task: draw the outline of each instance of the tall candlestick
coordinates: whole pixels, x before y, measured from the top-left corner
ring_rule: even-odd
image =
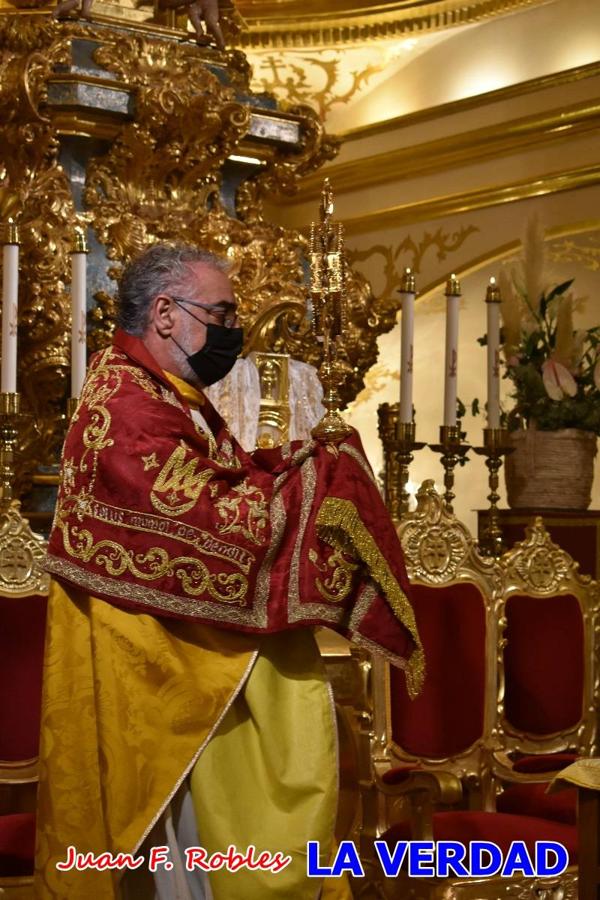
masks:
[[[415,279],[410,269],[406,267],[401,284],[401,343],[400,400],[399,421],[404,424],[412,423],[413,391],[413,350],[414,328],[414,309],[416,292]]]
[[[0,388],[3,393],[16,393],[17,387],[17,349],[18,303],[19,256],[19,240],[18,229],[13,220],[9,219],[4,240],[3,253],[2,320],[2,356],[0,382]]]
[[[498,429],[500,425],[500,309],[501,297],[495,278],[491,277],[486,293],[487,315],[487,425],[489,429]]]
[[[71,397],[79,398],[85,377],[87,364],[86,347],[86,291],[87,257],[88,250],[84,230],[77,225],[75,248],[71,255],[72,272],[71,277],[71,302],[72,322],[71,345]]]
[[[459,305],[461,294],[460,283],[453,273],[446,285],[445,295],[447,299],[446,316],[446,339],[445,362],[444,399],[444,414],[443,425],[452,427],[456,426],[457,420],[456,410],[457,404],[457,369],[458,347],[458,325]]]

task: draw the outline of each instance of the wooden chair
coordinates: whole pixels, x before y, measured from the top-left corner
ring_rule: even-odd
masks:
[[[32,896],[38,744],[39,740],[42,674],[48,578],[41,567],[45,554],[45,540],[31,532],[28,523],[21,515],[15,503],[8,511],[0,515],[0,896],[18,900]]]

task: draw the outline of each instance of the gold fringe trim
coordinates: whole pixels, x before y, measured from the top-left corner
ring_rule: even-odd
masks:
[[[413,609],[406,595],[391,571],[373,537],[364,524],[355,506],[351,501],[338,498],[326,498],[320,508],[316,520],[317,534],[325,541],[336,549],[345,550],[349,543],[367,567],[370,575],[380,587],[393,612],[402,625],[408,630],[415,642],[415,649],[404,665],[400,662],[400,667],[404,668],[409,696],[414,699],[421,691],[425,674],[425,660],[423,648],[418,633]],[[398,666],[398,657],[392,657],[389,651],[379,651]]]

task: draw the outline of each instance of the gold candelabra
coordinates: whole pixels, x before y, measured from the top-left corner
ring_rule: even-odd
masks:
[[[331,222],[334,208],[333,196],[329,180],[325,179],[321,197],[320,222],[311,224],[310,239],[310,264],[311,268],[310,297],[312,305],[312,330],[321,348],[321,361],[319,375],[324,391],[323,403],[327,411],[322,419],[312,430],[313,436],[321,440],[332,441],[341,440],[351,432],[351,428],[345,423],[339,411],[340,403],[339,390],[344,374],[344,367],[340,359],[344,346],[344,333],[347,329],[346,264],[344,253],[343,224]]]
[[[399,404],[383,403],[378,408],[378,423],[379,435],[384,448],[385,462],[384,484],[385,500],[393,522],[397,525],[408,511],[410,497],[406,488],[409,478],[409,466],[413,459],[413,451],[420,449],[426,445],[415,440],[416,430],[414,422],[408,423],[399,421]]]
[[[435,452],[441,454],[441,460],[444,471],[444,500],[449,512],[453,512],[453,501],[455,497],[454,488],[454,471],[457,464],[463,466],[468,460],[467,453],[471,447],[462,441],[460,424],[452,426],[444,425],[440,427],[439,444],[429,446]]]
[[[503,541],[502,531],[500,527],[498,503],[500,499],[498,492],[499,480],[499,471],[502,465],[502,457],[513,450],[508,439],[508,430],[503,428],[486,428],[483,431],[484,440],[483,447],[475,448],[476,453],[486,457],[486,465],[489,471],[489,484],[490,492],[487,498],[490,504],[479,545],[482,555],[497,557],[501,556],[505,549]]]
[[[23,417],[20,407],[20,394],[16,392],[0,392],[0,513],[7,513],[15,501],[14,493],[15,471],[15,463],[20,429],[22,425]]]

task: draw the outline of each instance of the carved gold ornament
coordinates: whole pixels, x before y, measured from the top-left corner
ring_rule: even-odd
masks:
[[[585,583],[590,578],[578,576],[578,565],[567,553],[554,544],[545,528],[541,517],[536,517],[534,523],[527,527],[525,540],[516,546],[506,557],[506,563],[518,576],[527,592],[546,594],[559,589],[562,583],[574,578]]]
[[[0,515],[0,591],[6,595],[18,597],[23,597],[34,594],[48,594],[49,577],[42,569],[46,553],[45,541],[41,536],[33,533],[27,520],[21,516],[18,502],[13,502],[11,508]]]
[[[53,21],[50,16],[15,12],[0,20],[0,110],[3,122],[0,149],[0,215],[17,219],[22,237],[19,336],[19,377],[24,411],[32,414],[22,432],[16,493],[21,493],[40,464],[56,463],[64,434],[70,335],[69,261],[75,226],[84,222],[111,262],[107,279],[95,297],[96,307],[90,312],[89,350],[99,350],[109,342],[114,328],[116,281],[124,263],[145,246],[157,241],[182,239],[227,257],[247,338],[244,352],[283,354],[315,364],[319,355],[305,316],[305,236],[269,222],[265,204],[298,190],[299,181],[336,155],[340,143],[326,134],[317,113],[302,104],[271,112],[255,103],[249,92],[249,67],[243,54],[234,50],[214,68],[197,46],[175,42],[150,25],[142,30],[132,19],[127,26]],[[363,274],[350,270],[348,288],[350,310],[343,366],[345,403],[356,395],[377,355],[377,336],[394,325],[397,304],[377,302]],[[87,162],[77,216],[70,182],[58,159],[63,137],[96,138],[97,155]],[[230,190],[226,168],[237,151],[254,155],[259,164],[243,173],[235,197]],[[92,100],[103,91],[118,95],[126,103],[120,115],[98,112]],[[84,42],[99,77],[81,74],[73,62],[75,44]],[[61,92],[81,89],[91,96],[89,108],[61,106]],[[293,141],[263,140],[258,125],[291,131],[298,135]],[[93,426],[102,432],[101,413]],[[277,421],[278,431],[285,431],[285,423]]]
[[[442,497],[435,489],[433,480],[425,480],[417,493],[417,509],[402,520],[398,532],[404,551],[407,570],[411,579],[434,585],[448,584],[470,576],[475,580],[483,578],[485,582],[490,581],[497,591],[501,580],[498,567],[477,554],[476,545],[466,527],[447,508]]]
[[[21,236],[19,334],[19,380],[23,411],[30,413],[28,424],[22,431],[18,463],[16,493],[20,492],[39,462],[55,457],[62,441],[70,322],[70,305],[63,281],[70,265],[70,239],[75,219],[73,203],[68,181],[58,161],[59,144],[50,120],[45,117],[43,108],[47,80],[54,65],[62,60],[64,49],[57,37],[55,26],[43,17],[1,16],[0,21],[0,117],[2,121],[2,139],[0,143],[0,221],[12,216],[18,222]]]

